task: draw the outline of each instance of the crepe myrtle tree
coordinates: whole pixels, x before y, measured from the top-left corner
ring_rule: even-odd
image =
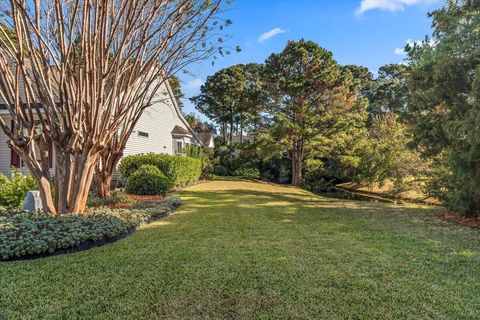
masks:
[[[84,212],[95,169],[104,155],[121,156],[127,139],[144,110],[153,104],[163,83],[174,73],[192,62],[204,59],[221,50],[218,46],[223,28],[229,21],[221,20],[220,15],[227,2],[220,0],[7,0],[0,3],[0,97],[13,121],[8,123],[0,118],[0,127],[9,138],[9,146],[20,155],[37,182],[45,209],[55,215],[67,212]],[[54,145],[55,178],[53,184],[55,192],[52,197],[52,184],[49,169],[49,143]],[[15,35],[15,41],[8,35],[7,28]]]

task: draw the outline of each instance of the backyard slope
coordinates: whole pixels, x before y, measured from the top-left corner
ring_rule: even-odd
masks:
[[[317,195],[292,187],[242,181],[216,181],[196,185],[179,193],[184,203],[172,217],[151,224],[129,237],[112,244],[78,253],[27,261],[0,263],[0,318],[89,318],[108,319],[131,318],[135,319],[178,318],[262,318],[453,319],[478,319],[480,312],[480,280],[478,276],[480,261],[480,231],[448,223],[433,215],[434,208],[341,200]]]

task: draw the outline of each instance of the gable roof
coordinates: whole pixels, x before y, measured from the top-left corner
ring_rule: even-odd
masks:
[[[174,134],[185,135],[190,134],[189,131],[177,125],[176,125],[172,131],[171,133]]]
[[[203,145],[206,146],[208,146],[210,142],[213,137],[213,134],[210,132],[201,132],[197,133],[198,137]]]

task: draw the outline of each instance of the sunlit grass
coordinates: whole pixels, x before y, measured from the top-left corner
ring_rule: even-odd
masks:
[[[113,244],[79,253],[36,260],[5,263],[0,264],[0,318],[122,319],[251,318],[423,319],[478,319],[480,312],[480,278],[477,273],[480,262],[480,232],[445,222],[432,215],[433,208],[417,206],[397,206],[392,204],[348,201],[318,196],[297,188],[243,181],[216,181],[198,185],[180,192],[184,204],[175,215],[144,227],[136,233]]]

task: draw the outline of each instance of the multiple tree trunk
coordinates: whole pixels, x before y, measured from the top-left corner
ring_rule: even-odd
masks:
[[[5,104],[14,125],[8,125],[0,117],[0,127],[10,139],[10,147],[19,155],[37,182],[45,209],[55,215],[67,212],[83,212],[96,168],[100,189],[108,195],[111,177],[125,146],[122,133],[129,135],[144,110],[154,103],[164,81],[178,70],[195,61],[206,59],[216,52],[219,44],[203,45],[212,42],[211,35],[224,27],[216,18],[223,0],[207,1],[200,0],[152,1],[148,0],[11,0],[0,6],[0,101]],[[55,146],[55,177],[52,182],[49,159],[49,143]],[[112,148],[112,141],[118,142]]]

